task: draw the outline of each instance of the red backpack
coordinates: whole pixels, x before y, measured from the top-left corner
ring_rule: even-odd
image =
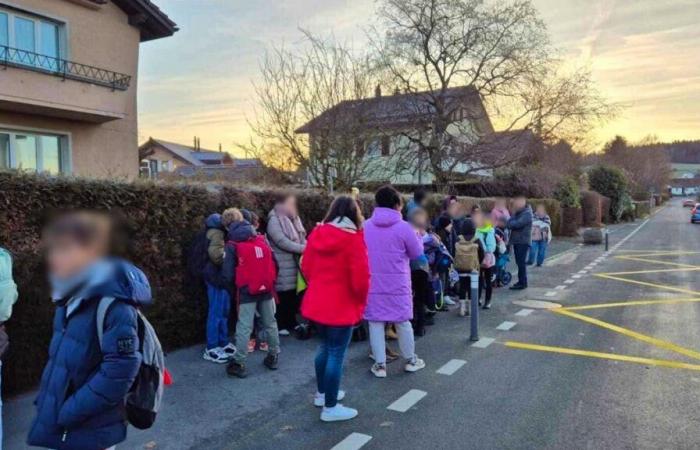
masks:
[[[246,241],[238,242],[230,242],[236,249],[237,262],[235,270],[235,281],[237,288],[247,287],[249,295],[258,295],[268,293],[272,293],[277,275],[277,271],[272,252],[263,235],[258,235]]]

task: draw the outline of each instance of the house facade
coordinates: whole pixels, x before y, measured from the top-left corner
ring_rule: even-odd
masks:
[[[9,168],[51,173],[103,178],[111,177],[132,178],[138,175],[139,165],[137,134],[137,75],[140,43],[172,35],[178,27],[149,0],[0,0],[0,169]]]

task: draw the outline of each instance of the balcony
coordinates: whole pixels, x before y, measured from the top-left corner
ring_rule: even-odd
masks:
[[[79,63],[6,46],[0,45],[0,68],[13,67],[52,75],[64,79],[68,79],[88,83],[126,92],[129,87],[131,80],[131,76]]]

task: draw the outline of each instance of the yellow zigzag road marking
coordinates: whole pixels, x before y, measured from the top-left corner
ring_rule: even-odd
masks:
[[[629,362],[640,364],[671,368],[700,371],[700,365],[686,363],[668,360],[663,360],[640,357],[615,354],[590,351],[561,347],[546,346],[512,341],[507,341],[504,345],[508,347],[521,349],[555,353],[613,360]]]
[[[630,306],[636,306],[660,304],[672,304],[683,303],[700,302],[700,298],[674,298],[670,299],[660,299],[656,300],[652,299],[646,300],[635,300],[604,303],[578,306],[566,307],[560,309],[572,311],[573,310],[582,310],[606,308]]]
[[[668,269],[655,269],[634,271],[612,272],[602,272],[598,274],[611,275],[619,275],[642,274],[652,273],[673,272],[677,272],[696,271],[700,270],[700,266],[693,267],[684,268]]]
[[[627,336],[647,343],[655,346],[659,348],[667,350],[700,360],[700,352],[695,351],[664,340],[659,339],[646,335],[597,319],[570,311],[561,309],[552,309],[551,312],[563,315],[589,323]]]
[[[643,258],[639,257],[623,256],[619,256],[615,259],[631,261],[636,261],[652,263],[656,264],[669,265],[678,267],[691,268],[695,268],[699,266],[695,265],[677,263],[648,259]]]
[[[593,274],[593,275],[598,277],[603,278],[630,283],[653,287],[658,289],[675,291],[693,295],[700,296],[700,292],[694,291],[692,290],[675,287],[664,285],[655,284],[653,283],[635,280],[614,276],[603,273]]]
[[[694,251],[674,251],[660,250],[656,251],[650,250],[621,250],[618,252],[630,252],[634,255],[623,255],[615,256],[615,258],[624,259],[631,257],[659,256],[691,255],[700,254],[700,252]]]

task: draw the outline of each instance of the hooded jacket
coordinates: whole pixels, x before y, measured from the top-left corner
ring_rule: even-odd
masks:
[[[251,224],[244,220],[242,221],[234,222],[229,226],[228,235],[228,240],[225,246],[225,254],[222,269],[222,275],[227,287],[234,293],[236,292],[236,284],[235,275],[238,259],[236,251],[236,243],[246,241],[256,236],[257,233]],[[272,295],[268,294],[251,295],[245,286],[238,291],[238,303],[250,303],[270,299]]]
[[[204,278],[206,282],[218,288],[224,288],[225,286],[221,271],[221,267],[223,263],[225,239],[225,232],[221,220],[221,215],[216,213],[211,215],[205,220],[206,232],[206,237],[208,241],[208,245],[207,249],[208,259],[204,272]]]
[[[530,206],[526,204],[526,206],[515,212],[511,218],[507,222],[507,228],[511,230],[509,241],[509,245],[531,245],[531,234],[533,218],[533,213]]]
[[[361,321],[366,306],[370,280],[367,248],[362,230],[357,230],[351,220],[347,220],[323,224],[316,227],[309,237],[302,261],[302,270],[308,285],[301,308],[302,315],[312,321],[329,326],[353,326]]]
[[[56,308],[48,361],[42,376],[39,392],[35,402],[37,410],[27,441],[29,445],[45,447],[60,450],[101,450],[123,442],[126,437],[126,419],[124,399],[137,374],[142,358],[138,350],[137,315],[135,307],[151,303],[151,291],[143,273],[133,265],[121,260],[102,260],[90,266],[89,275],[71,295],[53,295]],[[102,348],[98,339],[96,319],[99,300],[107,295],[117,299],[106,312]]]
[[[399,322],[410,320],[413,314],[410,270],[408,261],[419,257],[423,252],[423,245],[413,228],[406,222],[402,220],[401,213],[393,209],[378,207],[373,210],[372,216],[365,224],[365,239],[368,250],[370,271],[371,275],[367,307],[364,315],[365,319],[372,321]]]
[[[296,290],[299,265],[298,260],[305,248],[305,243],[294,242],[285,235],[278,217],[273,209],[268,216],[267,233],[267,237],[274,254],[275,259],[278,267],[278,275],[275,287],[278,292]]]
[[[489,222],[482,227],[476,229],[476,236],[480,241],[484,251],[488,253],[495,253],[497,247],[497,243],[495,237],[495,231],[493,226]]]

